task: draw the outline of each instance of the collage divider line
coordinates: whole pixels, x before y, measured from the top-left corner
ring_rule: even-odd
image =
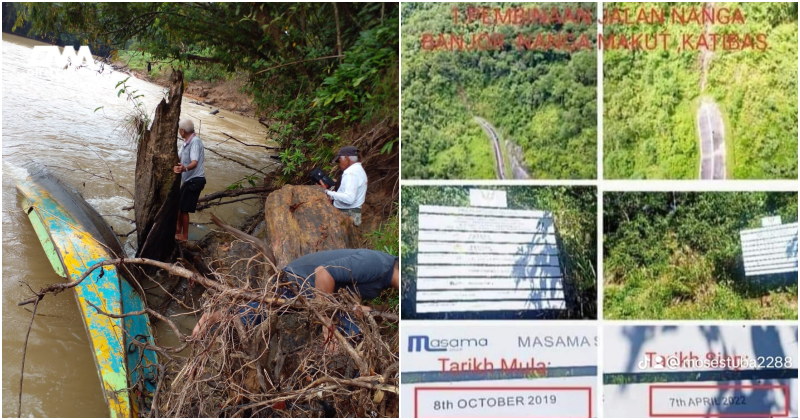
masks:
[[[597,329],[596,333],[598,338],[597,357],[596,363],[597,369],[596,385],[594,399],[596,418],[604,418],[603,392],[604,352],[603,303],[603,231],[603,185],[604,171],[603,167],[604,153],[604,132],[603,109],[604,105],[603,88],[604,69],[603,64],[603,51],[598,43],[597,48],[597,136],[597,175],[596,186],[597,210],[597,230],[596,234],[597,248],[596,253],[597,257],[596,282],[597,298],[596,309],[596,319],[595,324]],[[597,20],[597,34],[603,34],[603,1],[598,1],[596,14]]]

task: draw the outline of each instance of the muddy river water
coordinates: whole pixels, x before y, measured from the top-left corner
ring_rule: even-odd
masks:
[[[30,223],[21,211],[15,184],[27,176],[29,168],[56,167],[52,171],[79,189],[87,200],[100,212],[106,219],[117,232],[128,232],[133,228],[124,218],[133,218],[133,212],[121,210],[133,202],[128,193],[111,182],[73,169],[81,168],[90,173],[107,175],[110,169],[118,182],[132,191],[136,156],[135,144],[124,136],[120,123],[133,108],[123,97],[117,97],[116,83],[129,75],[107,69],[100,74],[91,70],[38,65],[28,62],[34,46],[45,44],[3,33],[2,38],[2,344],[2,415],[16,416],[23,343],[32,313],[16,303],[32,296],[27,284],[35,290],[60,280],[51,267]],[[109,415],[87,337],[73,293],[69,291],[55,297],[49,296],[42,301],[30,335],[26,358],[22,416],[103,417]],[[206,193],[220,190],[255,172],[208,151],[212,149],[265,172],[275,168],[273,162],[263,148],[244,146],[226,139],[225,132],[247,143],[266,144],[266,132],[257,120],[224,111],[210,116],[211,108],[193,104],[184,98],[181,112],[194,120],[196,129],[205,146]],[[216,214],[232,224],[240,223],[255,212],[258,200],[251,200],[212,209]],[[142,99],[151,116],[165,89],[157,85],[131,77],[127,84],[145,95]],[[191,223],[206,223],[209,217],[207,212],[192,216]],[[157,324],[157,339],[169,341],[167,329]],[[193,226],[194,236],[210,225]],[[191,318],[183,326],[187,333],[192,327]]]

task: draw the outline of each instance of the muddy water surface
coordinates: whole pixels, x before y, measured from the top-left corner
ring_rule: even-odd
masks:
[[[55,65],[40,66],[29,63],[32,47],[41,43],[7,34],[2,34],[3,81],[2,100],[2,360],[2,416],[16,416],[22,348],[31,313],[15,304],[32,295],[25,283],[35,290],[60,280],[51,267],[29,221],[21,212],[15,184],[26,177],[30,168],[50,167],[52,171],[81,190],[85,198],[101,213],[117,232],[129,232],[133,227],[124,218],[133,218],[133,212],[121,210],[132,203],[130,195],[109,180],[93,177],[91,173],[107,176],[110,170],[117,182],[132,191],[135,165],[135,146],[124,134],[120,124],[133,108],[124,98],[118,98],[115,85],[128,75],[107,70],[100,74],[88,69],[59,69]],[[42,301],[32,329],[27,350],[22,416],[101,417],[108,415],[87,337],[73,293],[65,292],[55,297],[49,296]],[[216,155],[211,149],[265,172],[275,168],[265,149],[243,146],[226,138],[222,131],[250,144],[266,144],[265,132],[257,120],[224,111],[210,115],[212,108],[191,104],[185,97],[181,112],[194,120],[196,129],[205,146],[206,193],[220,190],[255,172]],[[256,210],[257,199],[212,209],[215,213],[232,224],[240,223]],[[145,95],[142,99],[150,115],[163,96],[164,88],[132,77],[127,84]],[[160,342],[170,345],[170,332],[158,324],[156,333]],[[192,223],[206,223],[209,217],[207,213],[192,215]],[[201,235],[208,225],[192,227],[193,236]],[[184,326],[188,331],[192,325],[189,319]]]

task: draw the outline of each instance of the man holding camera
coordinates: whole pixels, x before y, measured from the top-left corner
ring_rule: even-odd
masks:
[[[361,222],[361,208],[365,200],[367,188],[367,176],[360,162],[358,162],[357,149],[355,146],[345,146],[340,149],[333,162],[338,162],[339,167],[343,172],[340,186],[337,192],[328,190],[324,182],[320,180],[319,184],[333,201],[333,205],[342,212],[347,213],[354,222],[355,226],[360,226]]]

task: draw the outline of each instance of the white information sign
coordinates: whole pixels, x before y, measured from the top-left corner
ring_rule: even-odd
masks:
[[[401,333],[401,417],[449,418],[468,417],[496,418],[501,417],[593,417],[596,412],[595,407],[597,372],[597,328],[593,326],[447,325],[426,326],[416,323],[404,326]]]
[[[746,276],[764,275],[797,272],[798,268],[798,223],[793,223],[746,230],[740,232],[744,266]]]
[[[561,310],[566,308],[562,267],[552,215],[547,211],[436,206],[420,205],[419,210],[419,239],[418,243],[416,313],[492,311]]]
[[[797,327],[768,325],[680,325],[634,326],[615,325],[604,328],[604,417],[797,417]]]

